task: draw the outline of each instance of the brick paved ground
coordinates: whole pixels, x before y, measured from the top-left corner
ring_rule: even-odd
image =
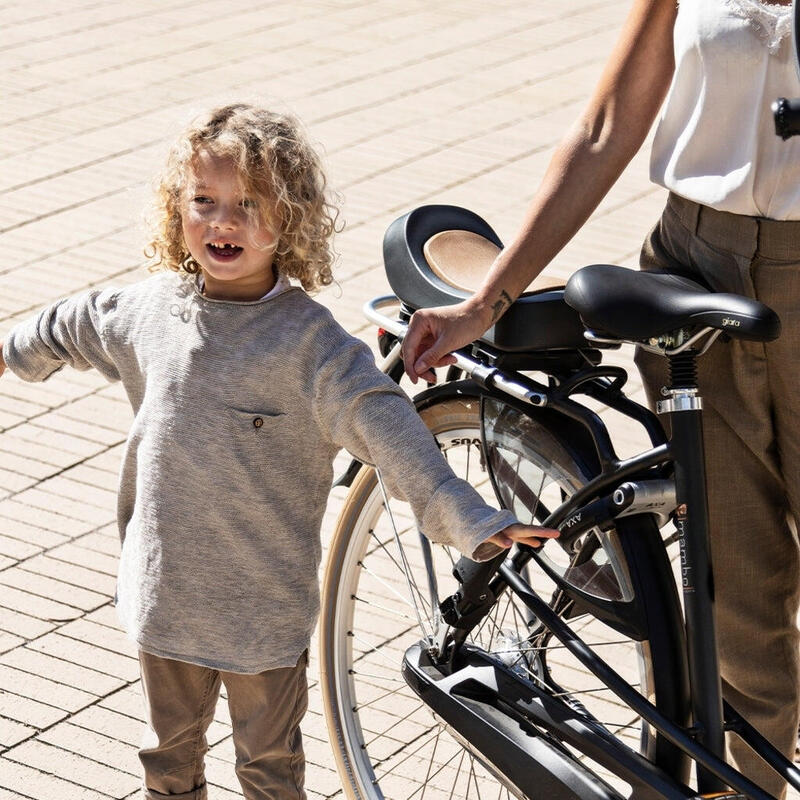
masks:
[[[0,233],[5,257],[0,267],[0,335],[45,303],[86,287],[135,281],[145,276],[139,215],[147,183],[175,129],[200,109],[237,98],[254,99],[298,112],[324,148],[333,184],[343,195],[347,230],[339,238],[339,286],[320,297],[352,332],[372,339],[359,308],[366,298],[387,288],[379,260],[382,233],[391,219],[415,205],[430,201],[464,204],[484,215],[505,239],[512,235],[555,142],[587,96],[628,4],[623,0],[568,0],[564,3],[478,2],[474,0],[257,0],[247,4],[218,0],[38,0],[1,0]],[[106,385],[96,374],[64,371],[42,385],[26,385],[10,375],[0,382],[0,800],[67,800],[133,797],[139,783],[136,753],[142,714],[134,649],[118,629],[111,601],[119,546],[113,518],[116,474],[130,414],[121,387]],[[556,260],[551,272],[563,276],[592,260],[632,263],[642,236],[664,198],[647,183],[645,161],[639,156],[578,238]],[[305,724],[310,798],[338,796],[338,780],[332,772],[313,663],[311,708]],[[212,730],[208,772],[215,800],[236,797],[229,729],[222,703]],[[326,519],[326,537],[342,497],[336,494]]]

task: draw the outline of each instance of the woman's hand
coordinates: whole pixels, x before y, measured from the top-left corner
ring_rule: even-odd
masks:
[[[420,378],[433,382],[436,380],[433,368],[454,364],[456,359],[450,354],[480,337],[491,324],[468,300],[455,305],[418,310],[412,315],[408,330],[402,344],[402,356],[407,374],[414,384]]]
[[[558,530],[520,524],[518,523],[508,527],[490,537],[486,540],[504,549],[510,548],[515,542],[527,545],[535,548],[540,546],[544,539],[556,538],[560,535]]]

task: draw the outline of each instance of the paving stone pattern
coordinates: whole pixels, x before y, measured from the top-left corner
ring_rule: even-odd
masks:
[[[245,4],[222,0],[37,0],[0,0],[0,233],[4,258],[0,268],[0,335],[46,303],[88,287],[128,283],[146,277],[141,216],[150,183],[176,130],[202,108],[242,98],[297,112],[324,151],[332,183],[342,196],[346,230],[338,237],[338,284],[320,296],[347,328],[373,345],[374,334],[359,312],[364,300],[388,289],[380,264],[381,235],[392,219],[416,205],[431,202],[464,204],[486,217],[506,240],[513,235],[554,144],[582,107],[627,10],[627,0],[567,0],[563,3],[459,0],[257,0]],[[0,381],[0,800],[102,800],[137,796],[140,778],[136,754],[143,718],[134,648],[118,628],[112,604],[119,543],[115,523],[116,474],[131,413],[120,385],[107,385],[97,374],[62,371],[44,384],[25,384],[9,374]],[[648,185],[646,158],[640,154],[579,236],[557,258],[549,272],[564,277],[588,262],[634,263],[639,243],[663,204],[663,192]],[[308,758],[307,790],[312,800],[342,796],[329,751],[312,652],[310,709],[304,725]],[[226,704],[220,703],[211,729],[208,774],[214,800],[238,797]],[[343,495],[333,492],[323,534],[328,537]],[[620,428],[623,451],[640,445]]]

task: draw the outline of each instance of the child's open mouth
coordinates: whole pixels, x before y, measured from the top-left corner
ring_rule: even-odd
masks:
[[[239,246],[225,242],[213,242],[206,245],[207,250],[218,260],[232,260],[242,252],[243,248]]]

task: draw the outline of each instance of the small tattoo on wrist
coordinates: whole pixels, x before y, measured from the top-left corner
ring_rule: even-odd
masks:
[[[501,290],[500,297],[497,302],[492,305],[492,323],[495,323],[503,313],[505,307],[510,306],[513,301],[505,290]]]

